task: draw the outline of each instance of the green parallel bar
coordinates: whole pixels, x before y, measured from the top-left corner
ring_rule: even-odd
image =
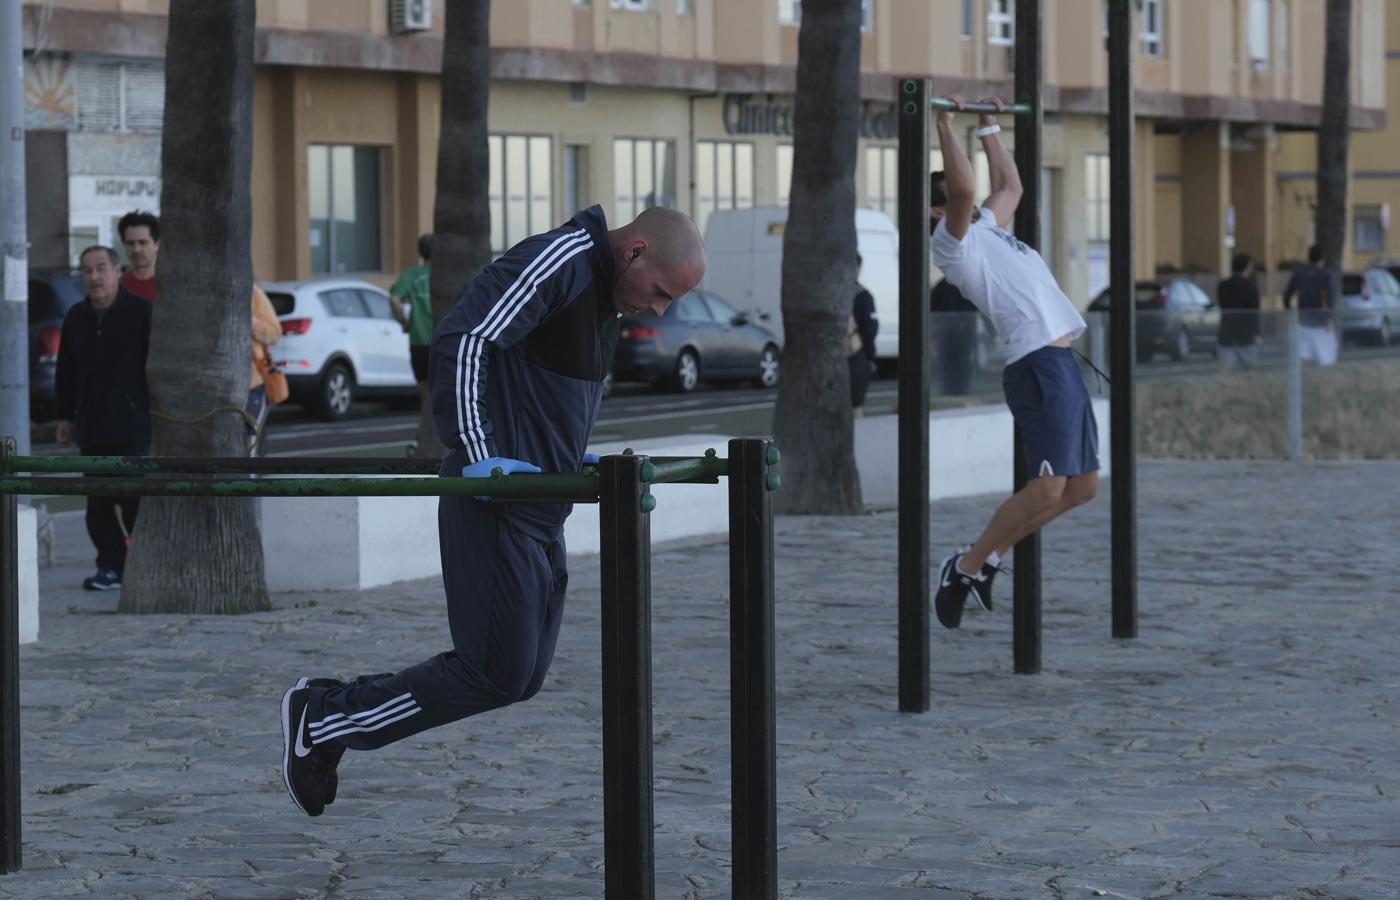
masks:
[[[642,474],[643,480],[649,483],[717,483],[720,475],[727,474],[727,462],[714,457],[693,457],[667,460],[650,459],[644,466]]]
[[[500,501],[598,502],[598,478],[593,474],[522,474],[481,478],[282,478],[273,479],[163,478],[151,477],[138,479],[65,477],[0,478],[0,494],[47,495],[289,497],[402,496],[439,496],[452,495],[487,496]]]
[[[998,114],[997,110],[994,104],[981,102],[965,101],[961,110],[945,97],[933,97],[930,101],[931,108],[938,111],[958,111],[970,113],[979,113]],[[1023,115],[1032,114],[1033,106],[1027,102],[1007,103],[1000,114]]]
[[[307,457],[297,458],[191,458],[92,456],[20,456],[13,459],[4,474],[38,473],[106,475],[171,474],[218,474],[223,475],[258,474],[437,475],[440,465],[440,459]]]
[[[299,458],[177,458],[157,457],[71,456],[16,456],[0,475],[23,473],[109,475],[113,476],[166,474],[185,475],[236,475],[259,474],[306,475],[437,475],[441,462],[436,459],[305,457]],[[650,457],[655,464],[704,463],[703,478],[708,481],[727,474],[727,460],[713,455],[701,457]]]

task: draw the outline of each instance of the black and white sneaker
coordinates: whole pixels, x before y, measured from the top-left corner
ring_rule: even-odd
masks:
[[[940,567],[939,585],[935,594],[935,611],[940,624],[949,629],[955,629],[959,627],[969,590],[970,579],[958,572],[956,568],[957,561],[963,556],[961,552],[945,558]]]
[[[94,591],[100,591],[119,590],[122,585],[122,577],[121,572],[111,569],[99,569],[94,575],[84,579],[82,586],[85,590]]]
[[[345,745],[335,741],[327,741],[313,747],[313,756],[317,757],[319,765],[324,774],[325,790],[325,804],[328,806],[334,803],[338,786],[337,767],[346,749]],[[329,678],[311,678],[306,680],[306,687],[332,688],[347,687],[346,682]]]
[[[959,570],[954,570],[957,576],[966,580],[968,584],[968,596],[975,601],[980,609],[985,612],[991,612],[993,608],[991,587],[993,578],[997,570],[996,567],[984,564],[978,576],[974,578],[966,575]]]
[[[311,688],[308,678],[301,677],[295,685],[284,693],[281,706],[284,753],[282,768],[284,783],[292,799],[302,811],[313,817],[321,815],[326,804],[333,799],[335,784],[333,777],[344,746],[336,745],[336,749],[313,747],[310,741],[308,724],[306,720]],[[317,683],[316,687],[331,686]]]

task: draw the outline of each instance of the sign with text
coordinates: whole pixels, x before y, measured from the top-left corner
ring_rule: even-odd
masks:
[[[761,135],[792,136],[795,111],[791,99],[762,99],[750,94],[730,94],[723,97],[722,122],[727,135]],[[860,137],[872,140],[897,140],[898,134],[893,105],[863,100],[860,115]]]
[[[69,177],[69,209],[73,212],[99,212],[120,214],[137,209],[159,213],[161,179],[153,176],[101,175],[74,175]]]

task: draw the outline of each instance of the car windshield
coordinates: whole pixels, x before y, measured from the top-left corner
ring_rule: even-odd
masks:
[[[1343,275],[1342,280],[1342,293],[1346,295],[1354,295],[1362,293],[1363,278],[1361,275],[1353,274],[1351,275]]]

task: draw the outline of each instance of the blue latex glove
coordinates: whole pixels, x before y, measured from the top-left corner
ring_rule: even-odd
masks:
[[[495,469],[499,469],[506,475],[514,473],[538,473],[542,471],[539,467],[527,462],[510,458],[500,457],[490,457],[463,467],[462,472],[462,477],[490,477]],[[491,498],[487,496],[479,496],[475,499],[489,502]]]
[[[593,453],[584,453],[582,459],[582,465],[598,465],[600,462],[600,455]]]

